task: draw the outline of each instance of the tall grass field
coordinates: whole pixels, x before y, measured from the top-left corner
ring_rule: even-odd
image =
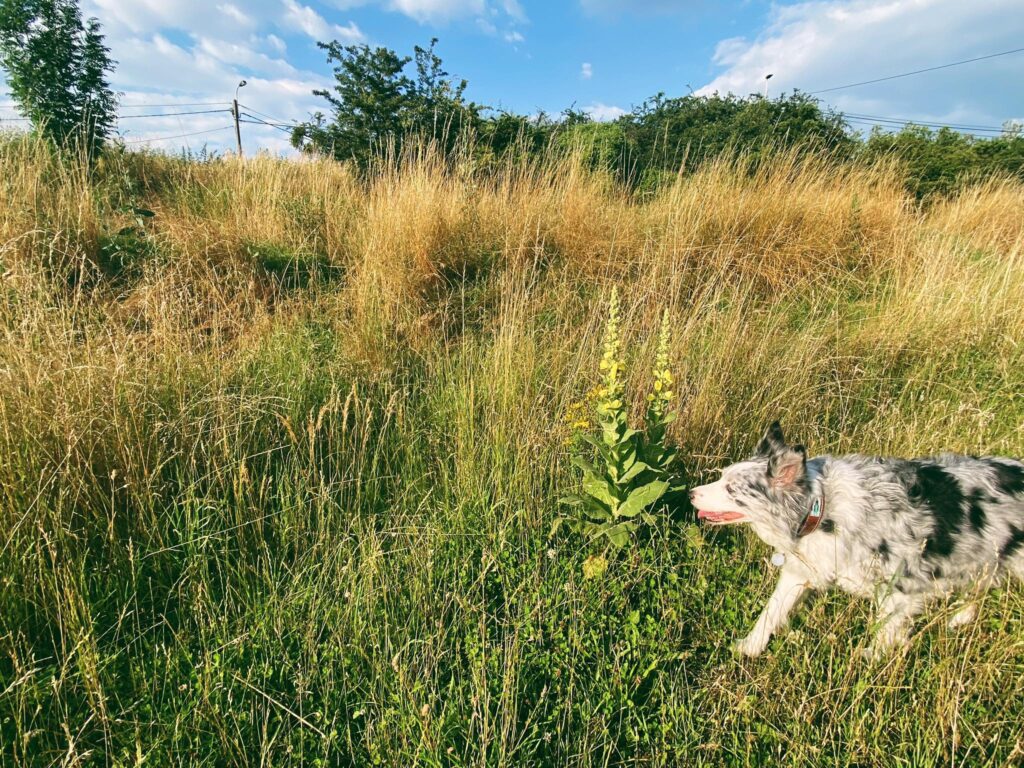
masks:
[[[1011,583],[983,597],[979,622],[958,631],[945,626],[957,603],[937,604],[918,625],[908,651],[878,662],[862,659],[874,619],[871,605],[834,593],[808,602],[759,660],[738,660],[729,645],[747,631],[774,585],[771,551],[746,531],[701,528],[685,506],[663,507],[618,550],[553,525],[580,479],[570,457],[591,423],[609,296],[617,288],[628,408],[643,414],[663,311],[668,310],[677,415],[667,436],[689,486],[749,453],[773,418],[814,453],[1024,455],[1024,186],[996,180],[921,205],[905,193],[898,167],[845,165],[784,152],[767,162],[717,161],[650,192],[630,191],[568,154],[482,167],[423,149],[381,161],[367,174],[330,161],[194,160],[111,152],[92,166],[59,156],[29,138],[0,141],[0,764],[15,766],[746,766],[988,766],[1024,764],[1024,585]]]

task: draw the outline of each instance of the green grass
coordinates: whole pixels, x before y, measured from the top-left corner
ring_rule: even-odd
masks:
[[[671,311],[681,411],[671,433],[691,483],[751,450],[768,420],[778,417],[816,453],[855,450],[913,455],[941,449],[1024,455],[1024,288],[1020,235],[1003,219],[984,249],[965,240],[988,237],[984,225],[942,235],[947,210],[919,211],[870,180],[835,180],[813,166],[778,182],[711,171],[653,199],[633,200],[564,168],[497,189],[414,164],[390,177],[351,182],[334,166],[187,164],[129,155],[125,167],[82,188],[49,167],[44,212],[50,227],[85,245],[59,262],[129,253],[123,269],[74,284],[44,273],[51,246],[40,238],[7,247],[0,316],[0,765],[739,765],[904,766],[1020,764],[1024,758],[1024,591],[1015,583],[984,597],[981,621],[957,633],[944,627],[953,605],[939,605],[921,622],[908,654],[872,664],[857,653],[869,639],[872,607],[835,593],[812,600],[758,661],[733,658],[729,644],[749,627],[774,584],[766,547],[744,532],[700,529],[688,509],[670,509],[593,580],[584,578],[583,561],[599,549],[575,535],[546,536],[576,480],[563,416],[596,382],[606,291],[619,284],[632,366],[626,391],[643,392],[661,306]],[[126,190],[157,214],[141,233],[110,240]],[[17,182],[5,193],[4,239],[28,230]],[[29,179],[40,159],[8,150],[8,178]],[[715,187],[744,198],[687,207]],[[449,219],[410,224],[426,200]],[[720,216],[699,244],[690,218]],[[858,224],[847,231],[842,219],[856,195]],[[870,258],[848,259],[854,235]],[[389,213],[373,207],[374,196],[399,203]],[[486,266],[471,275],[450,268],[459,262]],[[262,199],[257,213],[232,202]],[[91,206],[67,205],[87,190]],[[970,209],[984,219],[984,195]]]

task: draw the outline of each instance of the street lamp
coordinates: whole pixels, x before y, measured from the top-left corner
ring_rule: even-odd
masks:
[[[764,88],[764,97],[767,98],[768,96],[768,81],[773,77],[773,73],[770,73],[765,76],[764,81],[765,79]]]

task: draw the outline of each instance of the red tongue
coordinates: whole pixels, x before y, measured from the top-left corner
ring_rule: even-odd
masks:
[[[712,522],[729,522],[741,519],[744,517],[741,513],[735,512],[711,512],[699,510],[697,515],[698,519],[708,520]]]

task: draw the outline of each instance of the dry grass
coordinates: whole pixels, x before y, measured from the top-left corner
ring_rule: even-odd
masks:
[[[1024,453],[1024,188],[995,181],[923,210],[903,194],[894,172],[783,155],[753,171],[725,160],[684,176],[651,197],[637,198],[571,157],[509,164],[486,173],[425,150],[385,162],[365,179],[338,164],[270,160],[191,162],[150,155],[111,156],[92,172],[23,140],[0,141],[0,561],[0,755],[13,764],[159,763],[494,764],[1001,764],[1021,761],[1024,598],[1016,585],[988,598],[984,621],[961,634],[924,626],[909,655],[874,668],[856,658],[869,613],[841,597],[818,601],[766,660],[740,664],[726,652],[771,585],[761,546],[743,537],[701,532],[681,515],[613,566],[601,583],[581,581],[582,541],[546,539],[558,497],[571,482],[562,416],[592,386],[606,290],[620,285],[636,383],[642,383],[661,307],[671,310],[683,408],[673,432],[692,480],[748,450],[765,423],[778,416],[815,451]],[[157,214],[138,227],[133,207]]]

